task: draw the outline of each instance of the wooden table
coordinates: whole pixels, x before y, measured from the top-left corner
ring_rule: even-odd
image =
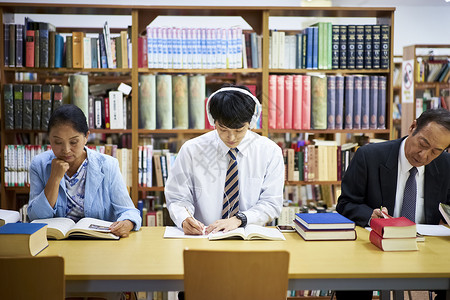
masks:
[[[211,241],[204,239],[163,239],[164,227],[144,227],[138,232],[134,232],[128,237],[117,241],[75,240],[50,241],[48,248],[41,252],[40,256],[59,255],[65,258],[66,288],[67,292],[82,291],[90,292],[105,291],[154,291],[183,290],[183,262],[182,253],[184,248],[199,249],[268,250],[286,250],[290,252],[289,278],[289,289],[370,290],[424,290],[441,289],[450,290],[450,237],[426,237],[426,242],[418,243],[419,251],[405,252],[383,252],[369,242],[368,233],[364,228],[357,227],[357,241],[305,241],[295,233],[285,233],[286,241],[247,241],[233,240]]]

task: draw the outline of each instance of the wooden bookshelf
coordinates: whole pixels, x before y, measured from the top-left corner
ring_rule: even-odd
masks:
[[[0,18],[3,22],[3,14],[71,14],[76,15],[81,19],[85,15],[97,15],[101,18],[106,15],[121,15],[132,16],[132,68],[116,69],[20,68],[4,67],[3,38],[0,39],[0,78],[1,84],[14,83],[14,72],[33,72],[38,74],[39,82],[55,77],[61,82],[67,82],[67,75],[79,72],[89,74],[90,81],[94,74],[99,74],[111,80],[115,77],[119,80],[127,80],[132,87],[132,113],[136,116],[139,108],[138,104],[139,74],[180,74],[184,73],[195,74],[205,74],[209,76],[218,76],[222,74],[227,74],[227,80],[238,80],[249,73],[254,77],[263,107],[262,114],[262,128],[256,131],[266,137],[271,133],[296,133],[303,132],[331,134],[344,133],[357,134],[361,133],[380,136],[389,139],[391,129],[393,125],[392,118],[393,86],[392,88],[393,64],[392,60],[394,31],[393,20],[395,8],[327,7],[254,7],[244,6],[240,7],[220,6],[152,6],[134,5],[130,6],[114,5],[15,3],[14,3],[0,3]],[[270,74],[307,74],[305,73],[337,75],[353,74],[382,75],[387,77],[386,112],[386,129],[380,130],[308,130],[304,131],[268,129],[268,83]],[[376,18],[376,24],[386,24],[391,26],[391,33],[389,69],[328,70],[284,69],[269,69],[269,38],[270,34],[269,17],[340,18]],[[262,35],[262,68],[245,69],[158,69],[138,68],[138,35],[144,32],[147,25],[159,16],[240,16],[248,23],[257,34]],[[125,134],[131,134],[133,163],[132,171],[131,197],[136,205],[141,193],[150,192],[160,192],[164,189],[159,187],[144,188],[138,186],[138,154],[139,138],[150,135],[155,138],[159,136],[173,135],[181,138],[191,135],[199,135],[209,130],[154,130],[138,129],[138,117],[133,117],[131,130],[91,130],[95,133],[108,134],[112,133]],[[13,198],[16,192],[27,192],[27,189],[10,187],[6,188],[2,179],[1,188],[1,208],[7,208],[18,209]],[[10,143],[13,133],[22,133],[33,134],[37,131],[5,131],[4,119],[2,114],[1,148]],[[99,28],[77,28],[77,30],[89,32],[99,32]],[[4,158],[2,154],[1,159],[1,178],[4,179]],[[62,32],[69,32],[74,29],[64,27]],[[302,182],[293,182],[287,184],[305,184]],[[113,32],[121,31],[115,28]]]

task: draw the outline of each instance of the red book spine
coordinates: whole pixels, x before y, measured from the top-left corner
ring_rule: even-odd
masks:
[[[292,120],[292,128],[294,129],[298,129],[298,130],[302,128],[302,75],[294,75],[293,80],[293,99]]]
[[[285,77],[284,75],[281,75],[277,76],[277,93],[276,108],[277,112],[276,117],[277,122],[276,123],[276,128],[279,129],[284,129],[284,117],[285,89],[284,85],[285,87],[284,80],[285,82]]]
[[[311,77],[306,75],[302,76],[303,80],[303,85],[302,104],[303,102],[302,109],[303,107],[302,114],[302,129],[310,129],[310,125],[311,105]]]
[[[35,31],[33,30],[27,30],[26,33],[26,67],[34,67],[34,62],[35,46],[35,40],[34,42],[35,36]]]
[[[206,112],[206,105],[208,98],[206,98],[205,101],[205,129],[214,129],[214,126],[213,126],[209,123],[208,116]]]
[[[291,75],[286,75],[285,78],[285,95],[284,116],[284,128],[287,129],[292,129],[292,122],[293,94],[293,76]]]
[[[369,238],[370,242],[382,250],[383,250],[382,241],[383,240],[381,236],[377,234],[373,229],[370,233]]]
[[[109,98],[107,97],[104,98],[105,106],[104,104],[105,112],[104,110],[105,116],[105,127],[106,129],[110,129],[110,117],[109,102]]]
[[[269,102],[268,121],[268,125],[269,129],[276,129],[277,115],[277,75],[269,75]]]

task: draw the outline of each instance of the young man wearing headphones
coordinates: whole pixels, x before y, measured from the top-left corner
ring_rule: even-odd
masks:
[[[250,224],[264,224],[279,216],[282,208],[282,200],[284,181],[284,162],[281,148],[269,139],[249,130],[255,127],[261,113],[261,105],[257,98],[251,94],[246,87],[238,86],[222,87],[209,97],[206,106],[208,120],[216,129],[184,143],[179,152],[170,172],[165,188],[166,203],[171,217],[175,224],[184,230],[185,234],[198,235],[221,231],[225,232]]]

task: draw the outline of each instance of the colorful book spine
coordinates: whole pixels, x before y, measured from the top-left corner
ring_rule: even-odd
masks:
[[[372,68],[374,69],[378,69],[380,68],[381,54],[381,25],[373,25],[372,28],[372,48],[373,52],[372,57]]]
[[[276,121],[277,109],[277,75],[269,75],[269,94],[268,101],[269,99],[268,110],[268,125],[269,129],[275,129],[277,120]]]
[[[327,79],[327,129],[335,129],[336,103],[336,76],[328,76]]]
[[[327,78],[324,76],[311,76],[311,114],[312,118],[311,123],[313,129],[327,129]]]
[[[64,46],[64,41],[63,37],[59,34],[56,34],[55,37],[55,60],[54,67],[57,68],[62,68],[63,64]]]
[[[284,128],[287,129],[292,129],[292,122],[293,94],[293,76],[291,75],[285,75],[285,79],[284,84],[285,82],[284,112]]]
[[[33,30],[27,30],[26,33],[26,46],[25,44],[26,51],[25,49],[26,56],[26,67],[34,68],[34,58],[35,48],[34,50],[35,44],[35,31]]]
[[[310,129],[311,127],[311,76],[307,75],[303,75],[302,77],[303,81],[302,84],[303,88],[302,101],[302,129]]]
[[[14,129],[22,129],[23,113],[23,85],[21,84],[14,84]]]
[[[303,94],[302,88],[303,86],[303,82],[302,75],[294,75],[293,78],[293,110],[292,108],[293,121],[292,128],[298,130],[302,129],[302,106],[303,102],[302,98]]]
[[[348,25],[347,28],[347,68],[350,69],[355,69],[356,57],[356,26],[354,25]]]
[[[285,107],[285,76],[283,75],[278,75],[277,78],[277,97],[276,104],[277,102],[276,127],[278,129],[284,129],[285,121],[284,123],[285,111],[284,113]]]

